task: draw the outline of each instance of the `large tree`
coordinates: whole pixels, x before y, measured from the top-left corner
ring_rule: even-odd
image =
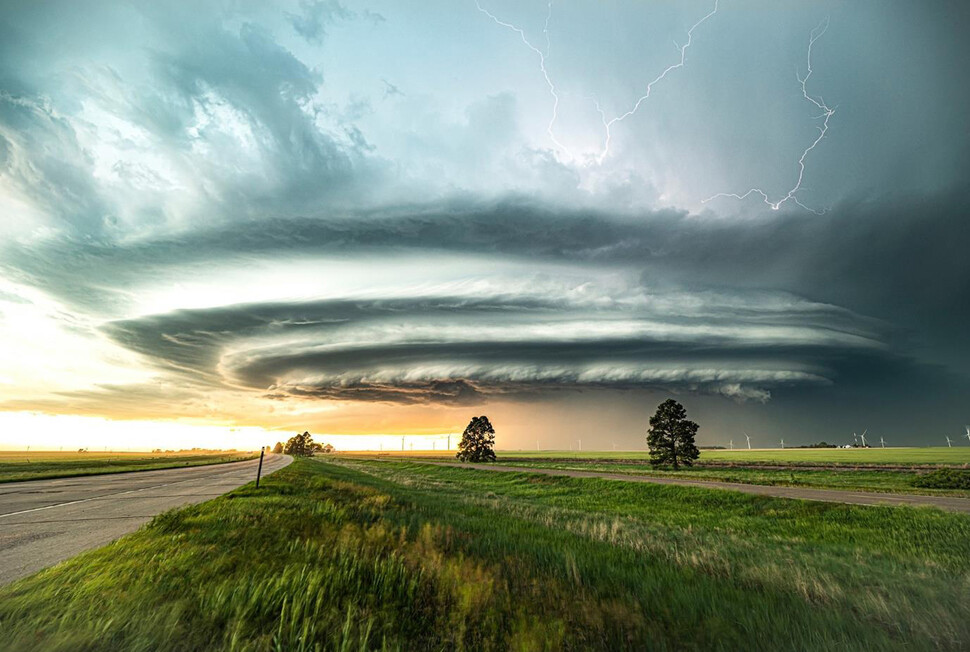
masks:
[[[299,456],[312,456],[314,448],[314,443],[310,434],[305,431],[304,433],[295,435],[286,442],[283,452],[290,455]]]
[[[655,465],[672,465],[676,470],[680,465],[689,466],[700,456],[695,443],[695,437],[699,427],[697,423],[688,420],[685,408],[678,402],[670,398],[659,405],[654,416],[650,418],[650,428],[647,435],[647,442],[650,452],[650,464]]]
[[[466,462],[484,462],[495,461],[496,457],[493,450],[495,435],[495,431],[486,415],[472,418],[469,424],[466,428],[458,445],[457,459]]]

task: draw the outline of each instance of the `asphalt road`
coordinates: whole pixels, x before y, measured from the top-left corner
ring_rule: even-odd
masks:
[[[85,550],[102,546],[136,529],[159,513],[177,507],[209,500],[255,479],[258,459],[224,464],[0,484],[0,586],[71,557]],[[269,454],[263,461],[263,476],[292,462],[291,456]]]
[[[906,494],[820,489],[797,487],[758,485],[715,481],[643,476],[621,473],[566,470],[481,464],[441,463],[433,464],[490,471],[532,473],[555,476],[603,478],[622,481],[693,486],[704,488],[732,490],[750,494],[787,498],[862,505],[899,505],[933,507],[953,512],[970,513],[970,498]]]

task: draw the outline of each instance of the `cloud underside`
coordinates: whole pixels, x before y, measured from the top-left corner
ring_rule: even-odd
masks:
[[[114,341],[153,360],[159,369],[216,387],[242,389],[277,399],[288,398],[454,404],[471,404],[495,398],[519,399],[554,391],[600,387],[619,389],[653,388],[714,393],[740,400],[767,400],[773,387],[828,384],[850,357],[885,355],[875,335],[847,322],[845,312],[780,296],[710,296],[704,306],[690,295],[638,295],[609,308],[567,297],[521,298],[430,297],[247,305],[172,313],[112,322],[105,330]]]
[[[588,211],[565,211],[514,199],[493,206],[458,202],[412,206],[342,218],[302,217],[254,221],[127,243],[54,238],[26,250],[7,250],[10,275],[53,296],[74,311],[103,314],[98,332],[143,359],[162,378],[191,388],[197,398],[209,392],[228,392],[278,400],[371,401],[404,404],[464,405],[493,400],[521,400],[589,388],[709,393],[740,401],[766,401],[781,390],[881,381],[888,364],[894,374],[907,374],[909,328],[936,331],[940,341],[961,338],[949,320],[934,321],[933,315],[965,313],[970,302],[949,305],[962,292],[967,259],[948,255],[952,225],[961,218],[963,199],[949,196],[907,204],[856,204],[810,220],[794,215],[742,222],[663,211],[633,217]],[[111,386],[69,397],[106,403],[125,389]],[[180,310],[200,288],[221,306]],[[325,299],[255,299],[309,292],[331,296]],[[850,210],[854,217],[851,229],[836,229]],[[922,239],[922,249],[912,250],[914,232]],[[145,299],[161,289],[169,298]],[[901,268],[901,258],[920,262]]]
[[[700,171],[736,165],[757,177],[789,126],[737,151],[693,153],[688,164],[666,170],[668,159],[699,144],[675,142],[637,149],[653,140],[628,120],[605,167],[571,165],[545,146],[547,98],[540,83],[540,105],[519,87],[481,93],[477,76],[465,75],[438,95],[427,95],[426,73],[340,88],[342,74],[319,49],[340,25],[384,25],[382,16],[331,2],[297,1],[284,8],[256,3],[144,5],[131,15],[111,5],[84,9],[106,13],[72,24],[73,14],[23,7],[0,25],[0,210],[18,218],[0,221],[0,339],[32,346],[14,370],[0,369],[0,389],[27,387],[10,406],[218,414],[220,396],[277,401],[356,401],[419,405],[464,405],[496,400],[521,400],[596,388],[704,393],[761,403],[785,393],[858,388],[888,381],[934,401],[924,370],[934,364],[964,375],[970,361],[965,325],[970,322],[970,213],[961,161],[970,160],[966,137],[954,135],[945,155],[914,129],[919,146],[894,178],[860,176],[854,190],[835,193],[821,217],[788,207],[776,212],[728,202],[687,209],[658,207],[665,177],[672,188],[721,183]],[[923,193],[901,183],[923,168],[940,177]],[[750,108],[740,92],[714,114]],[[355,47],[346,62],[365,70],[367,47]],[[50,48],[51,33],[71,34],[72,44]],[[641,68],[633,67],[622,83],[640,84]],[[137,378],[109,372],[143,365]],[[540,116],[538,140],[523,131]],[[814,157],[805,185],[823,168]],[[495,26],[485,20],[479,27],[491,38]],[[643,128],[661,114],[643,114]]]

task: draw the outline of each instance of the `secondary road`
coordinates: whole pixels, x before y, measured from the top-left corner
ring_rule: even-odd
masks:
[[[484,464],[470,464],[439,462],[423,462],[430,464],[502,472],[533,473],[554,476],[601,478],[633,482],[691,486],[713,489],[726,489],[751,494],[775,497],[863,505],[898,505],[934,507],[955,512],[970,513],[970,499],[958,497],[852,491],[781,486],[758,485],[704,480],[680,479],[605,472],[552,469]]]
[[[0,586],[69,558],[85,550],[102,546],[136,529],[156,515],[170,509],[211,499],[256,479],[258,459],[224,464],[0,484]],[[263,462],[263,476],[290,464],[291,456],[269,454]]]

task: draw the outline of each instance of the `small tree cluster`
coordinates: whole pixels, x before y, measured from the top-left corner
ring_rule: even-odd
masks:
[[[486,462],[495,461],[496,457],[494,451],[495,430],[486,416],[472,418],[465,430],[459,443],[456,458],[464,462]]]
[[[280,454],[284,452],[284,446],[282,442],[277,442],[272,448],[272,452],[276,454]]]
[[[650,464],[655,465],[673,465],[675,470],[681,465],[690,466],[699,456],[699,451],[694,442],[699,427],[697,423],[688,420],[685,408],[678,402],[669,398],[659,406],[654,416],[649,419],[650,427],[647,437],[647,442],[650,452]]]
[[[314,449],[314,443],[311,436],[308,432],[296,435],[288,440],[283,448],[283,453],[296,456],[312,456]]]

